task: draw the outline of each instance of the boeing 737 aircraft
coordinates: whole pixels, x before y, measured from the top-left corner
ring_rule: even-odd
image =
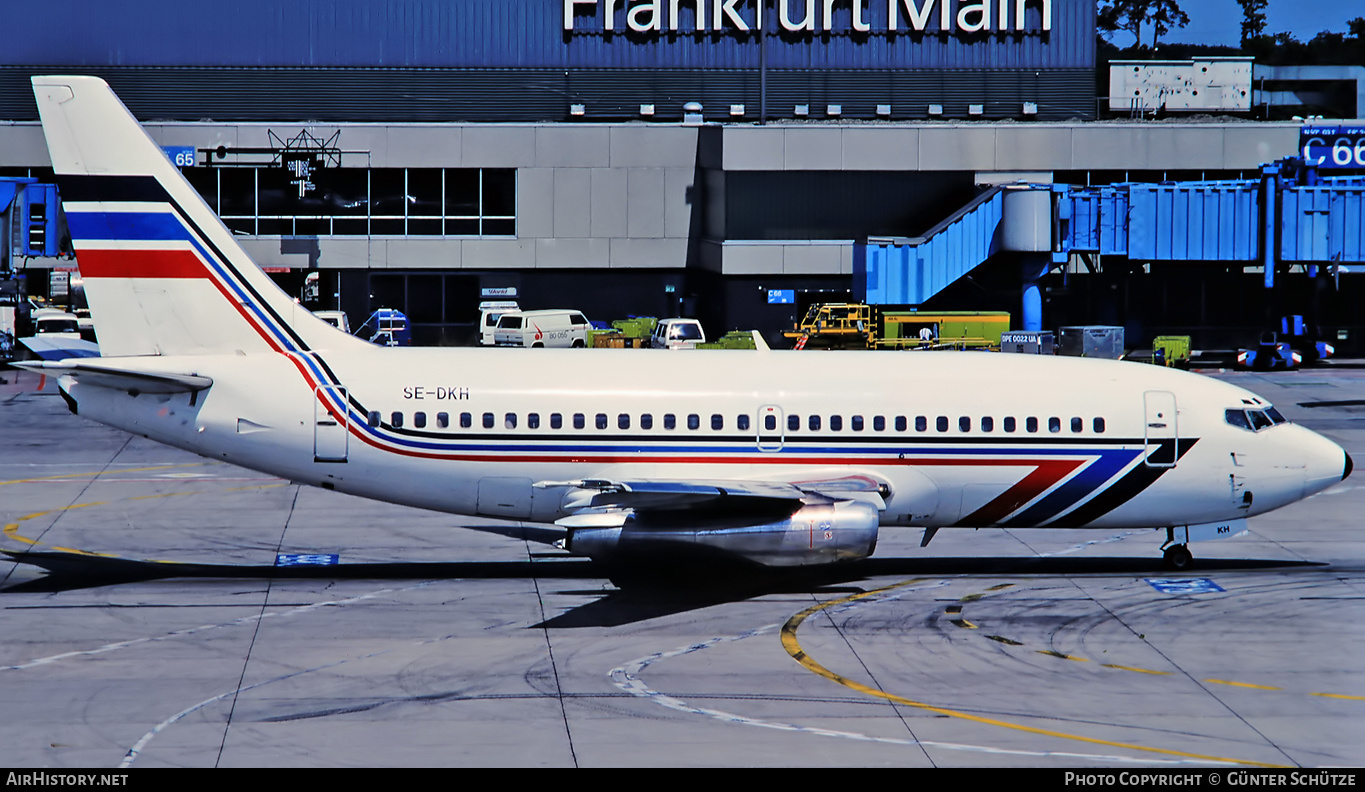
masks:
[[[382,348],[358,340],[317,319],[273,285],[102,80],[86,76],[33,77],[38,107],[104,357],[26,364],[55,376],[73,412],[197,454],[323,488],[449,513],[559,523],[568,551],[606,561],[669,558],[698,548],[772,567],[813,565],[868,557],[882,528],[923,529],[924,545],[942,527],[1165,529],[1167,565],[1182,569],[1191,561],[1185,542],[1244,531],[1246,519],[1298,501],[1347,477],[1353,462],[1338,444],[1290,422],[1256,394],[1200,375],[1129,362],[976,353],[558,350]]]

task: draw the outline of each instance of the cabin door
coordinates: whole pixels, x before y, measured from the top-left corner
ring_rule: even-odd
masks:
[[[345,387],[328,385],[317,388],[315,394],[315,462],[346,462],[348,451],[348,426],[347,393]]]
[[[1145,465],[1152,467],[1175,467],[1177,458],[1178,427],[1175,394],[1164,391],[1149,391],[1144,394],[1145,440]]]

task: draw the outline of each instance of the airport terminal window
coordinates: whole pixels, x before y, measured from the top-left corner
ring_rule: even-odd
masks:
[[[331,167],[315,168],[308,178],[313,187],[300,196],[297,181],[289,170],[260,164],[219,164],[210,168],[192,168],[187,171],[193,185],[233,231],[249,235],[272,236],[452,236],[469,237],[516,236],[517,219],[517,170],[513,168],[375,168]]]
[[[416,412],[413,417],[413,424],[415,428],[424,428],[427,424],[425,412]]]

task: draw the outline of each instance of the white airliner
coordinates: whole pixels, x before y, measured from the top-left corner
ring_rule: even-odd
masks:
[[[1186,541],[1242,532],[1246,520],[1316,493],[1349,476],[1353,462],[1338,444],[1284,419],[1269,403],[1246,390],[1196,374],[1128,362],[977,353],[575,350],[380,348],[345,334],[316,318],[273,285],[102,80],[85,76],[33,77],[38,107],[104,357],[27,364],[58,377],[70,407],[81,415],[195,453],[327,489],[456,514],[559,523],[568,551],[607,561],[678,558],[700,550],[777,568],[861,559],[873,553],[879,527],[922,528],[924,544],[943,527],[1166,529],[1165,561],[1178,569],[1191,563]]]

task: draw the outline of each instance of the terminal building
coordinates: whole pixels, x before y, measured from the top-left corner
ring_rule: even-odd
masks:
[[[339,0],[245,0],[225,6],[144,1],[114,5],[54,0],[9,8],[7,65],[0,67],[0,176],[44,176],[51,173],[28,78],[37,73],[85,73],[104,77],[264,268],[311,307],[346,310],[355,326],[380,306],[403,310],[418,344],[472,344],[482,300],[515,298],[523,308],[576,308],[601,321],[633,315],[695,315],[713,336],[731,329],[761,329],[774,345],[808,302],[865,299],[857,249],[871,238],[916,239],[970,203],[986,185],[1256,179],[1263,165],[1298,152],[1299,123],[1254,121],[1236,114],[1170,119],[1115,117],[1098,97],[1094,0]],[[1275,312],[1305,313],[1297,292],[1268,302],[1259,276],[1242,266],[1184,267],[1127,260],[1058,265],[1043,281],[1044,324],[1121,324],[1136,342],[1162,332],[1191,332],[1205,345],[1263,326]],[[935,309],[1018,309],[1017,267],[988,264],[931,297]],[[1355,315],[1351,275],[1338,276],[1324,311]],[[27,261],[31,289],[43,268],[70,269],[67,260]]]

